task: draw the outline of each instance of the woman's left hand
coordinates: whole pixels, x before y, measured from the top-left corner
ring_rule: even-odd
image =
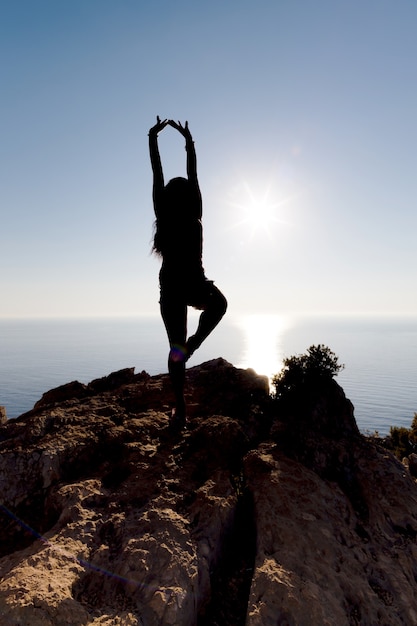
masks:
[[[168,120],[168,124],[180,132],[186,140],[192,140],[192,138],[188,125],[188,121],[185,122],[185,126],[182,125],[180,121],[178,121],[178,123],[173,120]]]

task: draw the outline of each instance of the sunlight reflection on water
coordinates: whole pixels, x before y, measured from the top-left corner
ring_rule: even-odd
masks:
[[[260,314],[246,315],[239,318],[238,323],[244,335],[244,347],[241,360],[237,366],[243,368],[253,368],[257,373],[268,376],[271,383],[272,376],[281,370],[284,356],[283,349],[283,340],[285,332],[292,326],[290,318],[282,315]]]

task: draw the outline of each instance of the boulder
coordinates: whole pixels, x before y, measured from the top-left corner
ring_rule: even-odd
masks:
[[[376,442],[360,435],[354,419],[353,406],[333,379],[283,406],[269,397],[267,379],[251,370],[238,369],[220,358],[187,370],[186,396],[189,413],[187,429],[173,436],[168,425],[173,396],[168,375],[135,374],[131,367],[84,385],[75,382],[46,394],[31,412],[0,426],[0,623],[12,626],[46,626],[112,625],[131,626],[236,624],[250,626],[335,626],[393,626],[417,623],[417,487],[408,470]]]

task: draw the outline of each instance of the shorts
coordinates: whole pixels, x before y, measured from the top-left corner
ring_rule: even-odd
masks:
[[[160,305],[164,306],[174,302],[187,306],[191,306],[199,310],[205,310],[211,298],[220,292],[214,285],[214,281],[209,280],[203,276],[195,280],[184,281],[170,280],[165,279],[160,281]]]

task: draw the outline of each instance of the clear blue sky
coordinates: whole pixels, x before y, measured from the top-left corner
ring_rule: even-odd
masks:
[[[188,121],[196,143],[200,184],[203,195],[206,273],[227,295],[230,313],[346,312],[417,313],[416,271],[417,195],[416,153],[417,137],[417,4],[412,0],[255,0],[192,0],[3,0],[0,6],[1,145],[0,184],[1,220],[0,268],[1,282],[0,317],[158,314],[158,260],[150,255],[153,216],[147,134],[157,115]],[[182,138],[168,127],[159,141],[167,179],[185,172],[185,152]]]

